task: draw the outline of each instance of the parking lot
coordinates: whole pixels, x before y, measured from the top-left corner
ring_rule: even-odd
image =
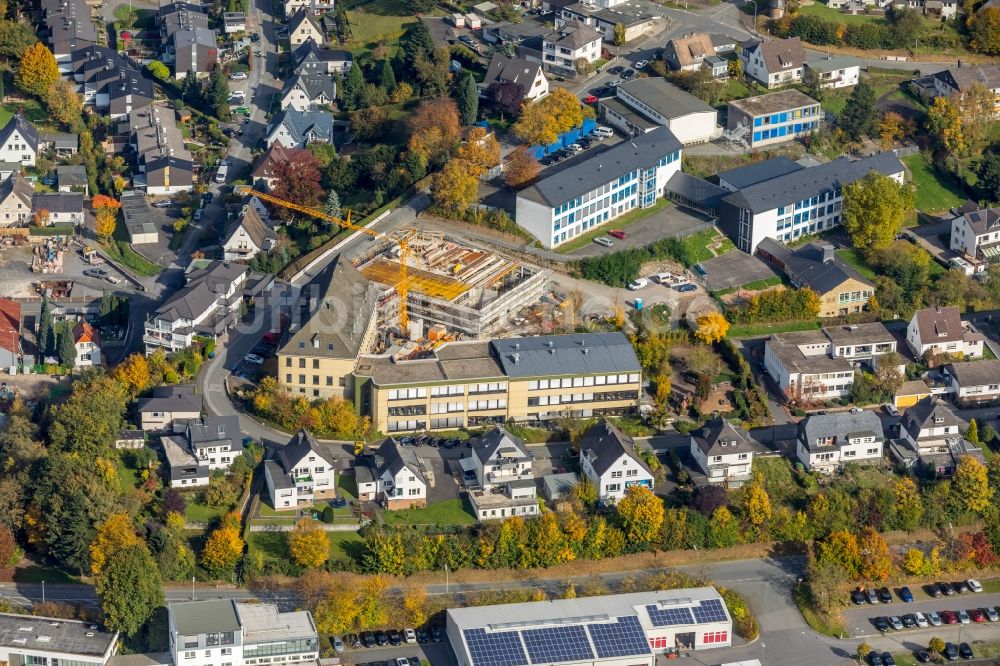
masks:
[[[99,298],[101,291],[127,291],[132,289],[132,284],[127,280],[123,279],[117,271],[106,264],[99,266],[92,266],[84,261],[79,244],[74,243],[63,255],[63,271],[59,273],[36,273],[31,271],[33,244],[0,248],[0,265],[3,269],[0,284],[4,295],[10,297],[34,297],[39,295],[33,286],[33,283],[72,280],[75,287],[85,287],[93,291]],[[120,282],[115,284],[99,274],[85,275],[84,272],[96,268]]]
[[[736,250],[732,250],[724,254],[700,263],[705,272],[704,280],[710,291],[718,291],[751,283],[757,281],[769,279],[778,275],[774,268],[758,257]]]
[[[702,230],[710,223],[710,218],[690,209],[672,205],[668,205],[646,217],[626,226],[623,230],[626,234],[624,239],[613,238],[614,247],[606,248],[592,242],[569,253],[568,256],[579,257],[597,256],[623,249],[648,245],[667,237],[684,237]],[[603,225],[609,230],[615,228],[614,219]]]

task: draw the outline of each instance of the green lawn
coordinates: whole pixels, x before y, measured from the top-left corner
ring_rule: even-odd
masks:
[[[825,91],[821,103],[821,109],[836,116],[843,111],[850,96],[850,93],[841,89],[837,90]]]
[[[212,507],[194,500],[194,496],[189,495],[185,498],[187,502],[185,512],[185,517],[187,521],[197,523],[210,523],[221,518],[229,509],[220,507]]]
[[[772,323],[750,324],[744,325],[736,324],[731,327],[728,333],[728,337],[734,338],[753,337],[758,337],[778,333],[783,333],[799,331],[818,330],[822,327],[817,320],[798,320],[788,322]]]
[[[377,0],[345,11],[350,25],[352,41],[356,42],[361,45],[368,45],[384,41],[394,43],[401,37],[406,28],[417,20],[411,13],[407,11],[400,0]]]
[[[714,227],[710,227],[682,239],[680,240],[685,249],[686,256],[691,257],[692,264],[702,262],[735,249],[732,242]],[[714,251],[708,248],[714,245]]]
[[[362,538],[357,532],[339,531],[326,532],[329,539],[331,559],[350,559],[360,563],[363,554],[364,542]]]
[[[357,485],[355,475],[345,475],[341,474],[337,476],[336,487],[339,495],[349,501],[357,499]]]
[[[916,208],[921,211],[928,212],[945,210],[962,205],[969,198],[956,187],[939,179],[937,175],[925,154],[921,153],[900,158],[911,173],[913,182],[916,188]]]
[[[724,89],[722,98],[727,101],[737,99],[741,99],[750,96],[752,91],[748,85],[743,81],[737,78],[731,78],[727,83]]]
[[[127,492],[137,487],[139,483],[138,471],[136,469],[126,466],[123,461],[119,460],[118,465],[118,473],[120,486],[123,492]]]
[[[852,24],[873,23],[882,24],[886,23],[886,19],[880,16],[856,15],[846,14],[830,8],[825,4],[814,0],[813,4],[806,6],[800,6],[798,12],[803,15],[810,15],[819,17],[825,20],[845,24]]]
[[[13,577],[15,583],[39,583],[43,581],[47,583],[80,583],[78,579],[71,576],[60,570],[44,566],[32,565],[27,567],[15,569]]]
[[[266,560],[280,560],[289,558],[286,532],[250,532],[248,536],[248,551],[253,552],[260,552]],[[357,532],[326,531],[329,542],[329,552],[331,560],[338,560],[349,559],[360,563],[363,552],[364,541]]]
[[[474,525],[477,521],[475,516],[467,510],[461,498],[457,498],[429,504],[426,508],[418,509],[407,509],[399,511],[385,511],[384,520],[387,525],[398,525],[402,524],[411,525]]]
[[[997,356],[989,346],[984,344],[983,351],[983,360],[997,360]]]
[[[566,254],[587,246],[597,237],[606,235],[609,229],[624,228],[650,216],[670,204],[668,199],[661,198],[652,207],[635,209],[619,217],[615,218],[554,249],[557,253]]]
[[[852,249],[841,249],[836,251],[836,255],[866,278],[870,279],[874,279],[875,273],[873,269],[869,266],[865,260]]]
[[[47,112],[42,109],[39,103],[35,100],[28,100],[21,102],[9,101],[0,107],[0,126],[4,126],[15,113],[21,112],[25,118],[33,123],[38,123],[47,121],[49,116]],[[7,83],[8,88],[13,87],[13,83]]]
[[[758,291],[782,284],[783,280],[778,276],[771,276],[773,277],[755,281],[714,292],[713,293],[714,296],[722,296],[739,291]]]

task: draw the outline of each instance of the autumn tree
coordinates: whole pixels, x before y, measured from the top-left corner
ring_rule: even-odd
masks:
[[[494,109],[503,116],[508,115],[513,117],[518,115],[523,105],[526,92],[524,86],[518,83],[506,81],[497,81],[489,85],[487,91],[487,95]]]
[[[1000,7],[982,7],[973,14],[970,21],[969,29],[971,37],[970,45],[973,50],[988,55],[1000,55]]]
[[[465,142],[460,146],[455,155],[456,158],[467,162],[472,170],[472,176],[480,177],[493,167],[500,164],[501,148],[493,133],[482,127],[474,127],[468,134]]]
[[[963,137],[970,151],[987,140],[995,113],[996,95],[988,88],[979,81],[973,83],[956,98]]]
[[[216,577],[226,577],[232,572],[242,556],[245,544],[240,536],[239,523],[239,517],[235,514],[229,514],[223,521],[221,525],[209,535],[201,555],[201,563],[210,574]]]
[[[431,186],[431,197],[436,206],[452,213],[461,213],[467,210],[476,200],[478,196],[478,180],[474,173],[475,169],[466,162],[458,159],[450,159],[434,177]]]
[[[96,537],[89,547],[92,573],[96,575],[100,574],[105,564],[114,553],[130,546],[142,542],[136,535],[131,521],[126,513],[118,512],[110,515],[98,526]]]
[[[143,391],[151,385],[152,380],[150,366],[146,356],[140,353],[133,353],[112,370],[112,377],[126,386],[130,394],[135,395]]]
[[[839,530],[830,533],[826,538],[816,544],[817,552],[817,566],[824,566],[828,565],[835,567],[849,578],[856,579],[860,571],[862,555],[857,537],[847,530]]]
[[[83,107],[83,100],[69,80],[60,78],[45,92],[45,101],[50,117],[68,129],[78,131],[83,128],[81,114]]]
[[[381,135],[389,118],[388,112],[382,106],[374,106],[367,108],[358,110],[351,115],[351,127],[356,137],[362,140],[372,139]]]
[[[901,529],[912,531],[919,527],[924,511],[922,499],[914,481],[909,477],[902,477],[893,484],[893,495],[897,525]]]
[[[38,227],[44,227],[50,225],[51,216],[50,211],[45,208],[41,208],[34,213],[33,220],[34,224]]]
[[[981,514],[990,504],[995,491],[989,484],[987,467],[969,454],[961,457],[957,465],[951,486],[952,495],[957,505],[965,511],[976,514]]]
[[[121,208],[121,204],[118,200],[105,195],[99,194],[92,197],[91,202],[91,206],[95,210],[96,224],[96,232],[98,236],[106,239],[110,239],[114,232],[117,218],[117,211]]]
[[[658,497],[648,488],[636,485],[628,488],[623,498],[618,502],[617,509],[627,541],[632,544],[641,545],[652,543],[659,533],[664,519],[664,508],[662,500]]]
[[[863,556],[860,560],[859,574],[865,579],[871,581],[884,581],[891,575],[893,568],[892,556],[886,541],[876,529],[870,526],[865,526],[858,537],[858,545]]]
[[[695,337],[707,344],[711,344],[722,340],[726,335],[730,327],[729,323],[721,313],[717,312],[712,312],[698,317],[696,321],[697,327],[695,331]]]
[[[323,564],[329,557],[329,540],[326,533],[319,524],[309,518],[303,518],[297,522],[294,528],[288,535],[288,541],[289,551],[295,563],[303,567],[317,567]]]
[[[529,185],[534,182],[541,170],[541,165],[532,153],[523,145],[518,147],[508,156],[504,173],[506,185],[514,189],[520,189]]]
[[[615,45],[619,47],[623,46],[626,42],[626,38],[627,34],[625,25],[621,22],[617,22],[614,27],[614,41]]]
[[[905,136],[905,120],[900,114],[893,112],[886,112],[879,121],[877,127],[877,133],[880,139],[880,145],[883,150],[888,150]]]
[[[279,162],[274,166],[273,175],[277,182],[273,190],[274,196],[306,206],[313,207],[319,206],[323,199],[323,191],[320,184],[322,178],[318,160],[312,152],[304,149],[287,150],[287,159]],[[277,216],[289,221],[295,217],[296,212],[283,206],[277,206]]]
[[[912,184],[901,184],[889,176],[873,171],[861,179],[843,186],[843,224],[850,237],[854,248],[867,255],[889,247],[901,229],[904,220],[915,206],[915,191]]]
[[[549,145],[555,142],[562,133],[581,125],[584,117],[582,103],[570,91],[558,87],[547,96],[523,107],[520,118],[513,126],[514,135],[529,145]]]
[[[968,143],[963,130],[963,125],[958,105],[950,98],[940,94],[932,102],[927,114],[927,129],[941,148],[956,155],[964,155],[968,148]]]
[[[741,538],[739,521],[726,506],[721,506],[712,513],[708,526],[708,545],[715,548],[731,547],[740,543]]]
[[[977,421],[974,418],[969,421],[969,425],[964,438],[971,443],[976,445],[980,445],[980,440]]]
[[[24,553],[18,545],[10,529],[5,525],[0,525],[0,569],[6,569],[17,564],[23,556]]]
[[[445,98],[424,101],[420,104],[409,121],[410,137],[408,143],[408,151],[421,155],[431,164],[440,164],[459,141],[461,134],[461,123],[458,109],[455,101]]]
[[[147,547],[141,543],[134,543],[111,554],[97,579],[95,590],[100,601],[105,623],[108,628],[122,632],[125,636],[134,637],[152,616],[154,611],[164,603],[159,571]]]
[[[170,78],[170,70],[164,63],[156,60],[151,60],[146,66],[147,71],[155,78],[162,81],[165,81]]]
[[[43,98],[45,94],[59,79],[58,65],[52,52],[41,42],[36,42],[25,49],[17,68],[14,79],[15,85],[25,92],[39,98]]]
[[[744,515],[750,524],[760,532],[770,520],[772,515],[772,510],[770,497],[760,478],[755,478],[753,482],[747,485],[742,491],[742,506]]]

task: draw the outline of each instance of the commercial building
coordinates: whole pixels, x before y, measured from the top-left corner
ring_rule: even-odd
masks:
[[[859,81],[860,77],[861,60],[853,56],[815,57],[806,61],[803,76],[803,81],[810,85],[816,86],[821,89],[832,89],[855,86]]]
[[[686,145],[710,141],[716,134],[718,116],[717,111],[696,97],[660,77],[636,78],[616,87],[616,98],[601,101],[601,110],[607,123],[615,126],[632,135],[651,131],[661,125],[666,126],[682,144]]]
[[[604,418],[590,427],[581,438],[579,443],[581,473],[590,480],[597,492],[598,501],[602,503],[614,503],[622,499],[629,488],[635,486],[645,487],[652,490],[654,483],[653,475],[647,464],[638,454],[634,440],[609,421]]]
[[[907,342],[916,357],[923,357],[928,354],[934,355],[938,354],[961,355],[970,358],[982,357],[985,338],[980,332],[974,331],[969,323],[962,321],[960,310],[956,307],[924,308],[915,312],[907,327]]]
[[[363,414],[371,416],[373,427],[382,432],[455,429],[509,421],[536,421],[565,417],[580,418],[631,413],[637,409],[641,382],[641,368],[629,340],[620,333],[584,333],[480,341],[447,343],[412,359],[388,355],[359,357],[356,370],[357,382],[356,399]]]
[[[14,666],[106,666],[116,652],[119,635],[117,631],[111,631],[91,622],[37,616],[0,613],[0,662]]]
[[[273,509],[280,510],[312,505],[318,500],[333,498],[336,494],[336,461],[329,449],[319,444],[311,433],[303,429],[298,431],[285,446],[274,453],[273,458],[264,462],[265,481]]]
[[[820,299],[819,317],[824,318],[843,316],[864,311],[875,292],[874,284],[837,256],[832,245],[812,243],[793,249],[785,246],[769,238],[764,238],[757,247],[757,253],[785,273],[791,283],[798,288],[808,288],[816,292]]]
[[[592,151],[587,160],[543,179],[517,193],[516,222],[540,241],[543,246],[550,249],[558,246],[593,228],[613,220],[631,210],[650,207],[662,196],[666,183],[674,173],[681,169],[682,144],[668,128],[660,127],[603,151]]]
[[[762,42],[757,40],[751,40],[743,44],[739,52],[739,59],[747,76],[757,81],[767,88],[777,88],[801,82],[806,58],[805,50],[799,37]]]
[[[152,211],[143,193],[133,190],[123,191],[120,200],[125,226],[129,236],[129,241],[131,245],[158,243],[159,239],[159,232],[152,219]]]
[[[459,666],[508,666],[534,664],[557,664],[569,666],[655,666],[658,654],[666,650],[683,651],[730,646],[732,639],[732,619],[721,597],[713,587],[702,587],[488,606],[450,609],[446,611],[446,631]]]
[[[727,129],[731,131],[746,127],[744,140],[751,149],[755,149],[792,140],[807,135],[820,127],[824,116],[819,102],[796,90],[790,89],[754,97],[728,102]]]
[[[882,458],[885,439],[880,418],[875,412],[868,410],[852,410],[848,412],[809,415],[799,423],[796,444],[796,457],[807,470],[834,473],[846,462],[877,462]]]
[[[984,272],[989,264],[1000,261],[1000,207],[984,208],[969,202],[951,222],[950,249],[961,254],[963,259],[973,266],[974,272]]]
[[[905,167],[893,153],[881,153],[853,161],[846,157],[808,168],[790,171],[741,188],[722,199],[718,226],[732,239],[739,249],[749,253],[754,253],[763,239],[770,238],[782,243],[840,225],[842,221],[843,186],[855,182],[873,171],[886,175],[901,183],[905,173]],[[763,170],[768,174],[772,173],[771,167],[764,162]]]
[[[690,436],[690,453],[709,483],[720,483],[732,488],[738,488],[750,479],[754,452],[753,445],[747,433],[721,417],[717,416]]]
[[[309,611],[279,612],[276,605],[264,603],[239,603],[231,599],[208,599],[210,600],[171,603],[167,604],[169,650],[173,665],[198,666],[250,666],[280,662],[288,664],[316,664],[319,657],[319,642],[317,630]]]

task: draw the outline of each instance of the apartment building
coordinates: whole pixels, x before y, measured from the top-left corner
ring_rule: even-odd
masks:
[[[287,391],[313,398],[341,397],[351,399],[354,395],[353,371],[359,354],[370,353],[378,334],[375,315],[378,293],[376,286],[363,278],[347,259],[341,256],[309,287],[310,291],[299,299],[302,308],[277,352],[279,382]],[[390,432],[380,427],[381,432]]]
[[[562,8],[554,8],[554,21],[557,28],[570,22],[578,22],[592,27],[600,33],[604,41],[614,44],[616,26],[621,25],[624,29],[625,43],[630,42],[655,29],[663,21],[663,14],[651,11],[645,6],[615,1],[609,2],[605,1],[596,3],[588,2],[575,2],[568,4],[562,3]]]
[[[580,62],[588,66],[601,58],[602,50],[602,34],[593,28],[578,21],[568,21],[552,32],[544,36],[542,40],[542,63],[550,69],[562,69],[575,73]]]
[[[575,167],[551,175],[517,193],[516,208],[516,222],[549,249],[556,247],[593,228],[611,221],[631,210],[651,207],[662,194],[667,181],[681,169],[682,144],[667,127],[661,127],[593,155]]]
[[[950,249],[961,254],[963,259],[972,265],[975,272],[984,272],[989,264],[1000,261],[1000,207],[984,208],[969,202],[951,222]]]
[[[637,409],[641,384],[641,368],[629,340],[620,333],[583,333],[575,334],[446,343],[425,354],[422,358],[407,360],[388,355],[359,357],[355,373],[357,377],[356,400],[362,413],[371,417],[374,428],[384,433],[451,429],[517,421],[537,421],[565,417],[580,418],[631,413]]]
[[[666,126],[683,145],[707,142],[715,136],[718,118],[717,111],[696,97],[659,77],[647,77],[630,80],[616,87],[616,97],[600,101],[600,108],[606,122],[621,129],[628,134],[635,135],[652,131],[661,125]]]
[[[319,642],[317,630],[309,611],[279,612],[277,605],[264,603],[239,603],[231,599],[208,599],[199,601],[175,602],[167,604],[169,652],[174,666],[251,666],[281,662],[288,664],[316,664],[319,657]]]
[[[861,60],[853,56],[840,56],[834,57],[829,55],[825,57],[813,57],[804,64],[803,80],[806,84],[823,89],[834,89],[854,86],[860,81]]]
[[[58,64],[66,63],[71,57],[72,52],[76,49],[94,45],[99,41],[91,5],[83,0],[41,0],[38,4],[40,11],[40,22],[44,27],[45,40]]]
[[[738,488],[751,478],[752,465],[754,453],[753,445],[746,431],[739,429],[728,421],[718,416],[690,435],[690,452],[697,465],[705,475],[708,483],[720,483],[732,488]]]
[[[777,92],[739,100],[734,100],[728,103],[727,130],[736,130],[742,127],[748,128],[744,139],[752,150],[792,140],[806,135],[819,128],[823,121],[823,114],[819,102],[794,88]]]
[[[498,51],[493,54],[483,81],[480,85],[484,95],[493,83],[512,83],[521,86],[524,92],[524,100],[528,102],[536,100],[548,94],[549,90],[549,83],[545,75],[541,64],[519,57],[510,57]]]
[[[319,444],[312,434],[303,429],[297,432],[284,447],[276,451],[272,458],[264,462],[265,480],[272,508],[279,510],[312,505],[318,500],[330,499],[336,496],[336,460],[329,449]]]
[[[107,114],[111,120],[121,120],[127,118],[133,109],[150,106],[154,98],[153,84],[135,65],[132,60],[110,48],[94,45],[73,50],[69,63],[60,67],[61,71],[71,76],[73,81],[79,85],[78,91],[83,99],[84,104]]]
[[[161,3],[157,15],[163,51],[161,58],[165,62],[173,65],[175,78],[182,79],[190,74],[200,78],[207,78],[218,59],[218,49],[215,31],[209,28],[209,19],[206,7],[197,1],[178,0]]]
[[[958,405],[963,407],[990,404],[1000,401],[1000,360],[983,360],[973,362],[953,363],[947,364],[943,369],[951,384],[954,397]]]
[[[841,157],[831,162],[799,170],[795,170],[763,180],[742,188],[722,198],[718,225],[733,241],[739,249],[749,253],[755,252],[763,239],[770,238],[780,242],[794,240],[804,235],[817,233],[842,224],[843,186],[856,181],[873,171],[886,175],[901,183],[905,173],[905,167],[893,153],[881,153],[853,161],[846,157]]]
[[[472,455],[459,461],[464,474],[469,492],[468,496],[474,513],[481,522],[494,519],[502,519],[513,516],[534,516],[540,514],[533,465],[534,456],[521,439],[498,427],[471,441]]]
[[[799,37],[762,42],[757,40],[751,40],[741,45],[738,55],[745,74],[769,89],[777,88],[801,82],[806,58],[805,50]]]
[[[928,354],[963,354],[969,358],[978,358],[983,356],[984,335],[971,329],[970,323],[962,321],[960,310],[956,307],[938,307],[921,309],[914,313],[907,327],[907,342],[916,357],[923,357]]]
[[[191,271],[187,277],[187,284],[164,302],[147,318],[143,340],[147,355],[160,348],[168,352],[188,348],[193,342],[196,334],[212,338],[220,334],[235,322],[243,296],[247,273],[247,266],[212,260],[206,267]]]
[[[970,455],[985,464],[982,450],[963,438],[962,432],[967,426],[966,422],[957,415],[949,404],[934,396],[927,396],[905,411],[900,424],[900,439],[891,441],[889,448],[895,459],[906,468],[922,471],[939,479],[952,476],[962,456]]]
[[[285,85],[282,93],[280,109],[292,108],[298,111],[305,111],[325,108],[333,104],[336,98],[336,84],[330,75],[324,73],[318,74],[312,74],[300,73],[289,79]]]
[[[843,316],[864,311],[875,292],[874,284],[837,256],[833,245],[812,243],[793,249],[769,238],[764,238],[757,247],[757,254],[785,273],[791,283],[798,288],[808,288],[816,292],[820,300],[819,317],[824,318]]]
[[[619,502],[624,496],[629,487],[640,486],[652,490],[654,483],[653,475],[645,461],[638,455],[634,439],[624,434],[617,426],[602,418],[585,432],[579,442],[581,472],[593,485],[597,492],[599,502],[606,504]]]
[[[94,623],[61,618],[5,613],[0,613],[0,662],[14,666],[107,666],[117,650],[119,634]]]
[[[137,171],[133,175],[133,182],[137,188],[144,189],[148,195],[169,195],[192,190],[194,186],[194,168],[192,155],[185,147],[184,138],[177,124],[175,110],[166,106],[148,106],[140,108],[134,108],[128,116],[131,134],[129,147],[133,153]]]
[[[355,464],[355,472],[358,491],[358,498],[364,501],[379,501],[387,510],[394,510],[426,506],[427,495],[430,479],[428,471],[415,448],[404,446],[391,437],[385,439],[375,452],[357,457]]]
[[[880,418],[874,411],[854,409],[848,412],[809,415],[799,423],[796,444],[796,457],[805,468],[829,474],[839,470],[845,462],[879,462],[882,458],[885,439]]]

